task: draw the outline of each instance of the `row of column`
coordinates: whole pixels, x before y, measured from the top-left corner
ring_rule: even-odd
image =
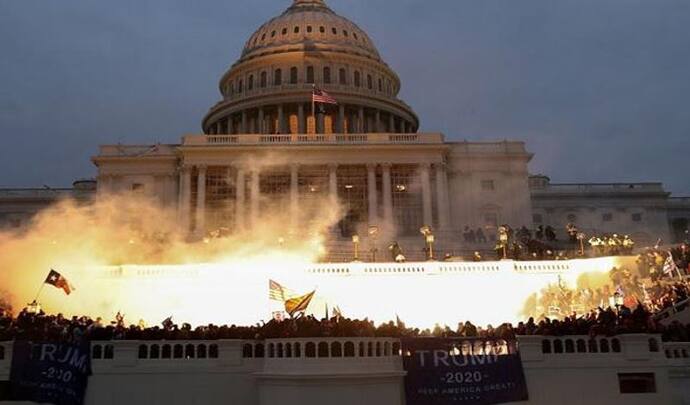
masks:
[[[438,225],[441,230],[450,228],[450,208],[447,177],[444,163],[434,164],[436,185],[436,200],[438,215]],[[178,203],[181,223],[184,229],[189,229],[191,212],[192,178],[192,167],[184,165],[180,170],[180,190]],[[206,183],[207,166],[197,164],[197,188],[194,232],[202,235],[205,231]],[[370,225],[379,225],[379,207],[376,177],[377,164],[367,164],[367,173],[368,221]],[[236,174],[236,194],[235,215],[237,228],[241,229],[248,225],[245,217],[247,198],[245,194],[246,174],[245,168],[237,167]],[[430,178],[431,164],[420,164],[422,198],[423,221],[430,226],[433,222],[432,190]],[[392,164],[382,163],[382,189],[383,223],[393,224],[393,212],[391,170]],[[260,172],[255,170],[250,172],[249,220],[251,225],[257,223],[259,216],[260,182]],[[290,167],[290,205],[291,217],[293,221],[298,217],[299,201],[299,165],[293,163]],[[329,198],[334,205],[338,200],[337,164],[330,164],[329,169]]]
[[[393,113],[388,113],[388,125],[385,127],[381,110],[376,109],[370,116],[372,120],[368,132],[387,132],[394,132],[409,133],[414,131],[412,123],[397,117]],[[237,132],[242,134],[253,133],[265,134],[270,132],[267,129],[265,111],[263,107],[259,107],[250,119],[248,110],[243,110],[240,114],[239,127]],[[364,106],[358,106],[355,113],[351,113],[349,120],[350,124],[349,133],[365,133],[365,125],[366,115]],[[215,134],[230,133],[233,125],[232,117],[219,120],[209,128],[209,134]],[[285,112],[286,108],[282,103],[274,107],[277,114],[278,132],[282,134],[290,133]],[[307,133],[307,117],[312,111],[305,111],[304,103],[297,103],[298,133],[303,134]],[[347,114],[345,105],[339,104],[334,131],[336,133],[345,133],[345,119]],[[316,133],[324,133],[324,114],[316,114]]]

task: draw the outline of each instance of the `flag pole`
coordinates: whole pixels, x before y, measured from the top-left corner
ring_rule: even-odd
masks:
[[[34,302],[38,302],[37,301],[45,285],[45,282],[43,282],[40,287],[35,297]]]

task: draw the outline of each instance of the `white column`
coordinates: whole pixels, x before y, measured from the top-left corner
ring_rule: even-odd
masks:
[[[283,105],[279,103],[278,108],[278,121],[279,131],[277,131],[281,134],[285,134],[286,133],[285,128],[285,121]]]
[[[332,204],[337,203],[338,199],[337,176],[337,165],[332,163],[329,167],[329,194]]]
[[[436,184],[437,204],[439,228],[444,230],[450,228],[450,221],[449,206],[447,184],[447,177],[445,165],[444,163],[435,163],[436,173]]]
[[[260,187],[260,174],[258,170],[253,170],[251,175],[250,194],[250,215],[251,223],[254,228],[258,223],[259,209]]]
[[[298,205],[299,201],[298,198],[299,194],[298,173],[299,166],[296,164],[292,164],[290,167],[291,180],[290,191],[290,210],[291,224],[294,228],[296,226],[298,219]]]
[[[243,168],[239,167],[237,168],[236,187],[236,195],[235,218],[236,228],[241,230],[245,228],[246,223],[245,218],[245,199],[246,201],[245,192],[245,172]]]
[[[180,179],[181,186],[180,195],[179,214],[180,222],[184,236],[189,232],[191,203],[191,168],[188,166],[182,166],[181,171],[181,181]]]
[[[368,209],[369,225],[376,225],[378,221],[378,203],[377,199],[376,176],[376,164],[367,164],[367,179]]]
[[[196,222],[195,233],[198,235],[204,235],[206,230],[205,227],[206,199],[206,174],[207,168],[204,164],[197,167],[198,173],[196,207]]]
[[[432,200],[430,178],[430,166],[427,162],[420,165],[420,173],[422,186],[423,208],[423,215],[424,225],[432,226]]]
[[[387,225],[391,227],[394,225],[393,212],[392,195],[391,172],[391,164],[387,163],[382,164],[383,174],[382,181],[383,207],[384,221]]]

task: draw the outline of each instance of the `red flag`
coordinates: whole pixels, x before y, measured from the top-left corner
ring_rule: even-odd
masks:
[[[44,283],[52,285],[57,288],[62,289],[66,295],[70,295],[75,288],[71,285],[67,279],[58,272],[52,269],[51,269]]]

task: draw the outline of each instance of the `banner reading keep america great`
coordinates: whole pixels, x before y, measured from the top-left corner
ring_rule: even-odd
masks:
[[[404,368],[407,372],[405,379],[405,392],[408,405],[485,405],[528,400],[528,393],[521,360],[514,341],[470,339],[422,338],[403,339]]]

